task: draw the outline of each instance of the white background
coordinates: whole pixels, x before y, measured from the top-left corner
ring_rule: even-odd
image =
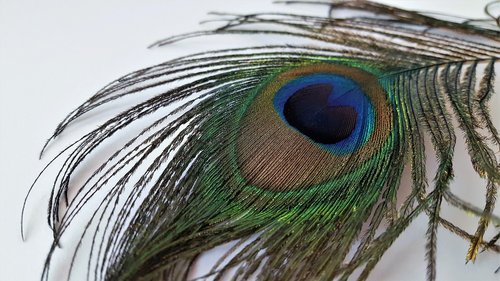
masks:
[[[161,38],[199,29],[199,20],[211,18],[205,14],[210,11],[226,11],[244,13],[263,11],[285,11],[300,12],[305,9],[324,15],[325,11],[316,7],[273,5],[267,0],[252,1],[248,0],[226,1],[213,0],[97,1],[42,1],[0,0],[0,280],[38,280],[51,239],[51,234],[45,222],[46,205],[49,193],[49,177],[42,179],[29,201],[26,216],[27,242],[21,242],[19,222],[21,206],[27,189],[44,164],[79,130],[77,126],[61,137],[60,142],[50,147],[46,156],[39,162],[38,155],[40,148],[58,123],[68,113],[107,83],[129,72],[200,50],[228,47],[224,38],[206,40],[196,39],[178,43],[170,46],[148,50],[146,46]],[[424,235],[427,227],[425,217],[419,217],[396,242],[373,272],[369,280],[425,280]],[[438,242],[438,280],[500,280],[500,275],[492,273],[500,264],[500,256],[490,253],[481,253],[476,264],[464,264],[468,244],[441,228]],[[456,193],[480,205],[483,199],[484,183],[476,178],[463,148],[463,141],[459,140],[455,162],[457,176],[452,188]],[[421,1],[382,1],[414,9],[443,12],[470,17],[480,17],[486,1],[469,0]],[[451,211],[444,212],[471,232],[475,229],[476,218]],[[500,101],[497,96],[493,101],[494,121],[500,129]],[[203,258],[215,259],[215,251]],[[242,42],[254,42],[261,39],[242,39]],[[75,280],[82,280],[83,276],[75,276]],[[487,237],[494,233],[491,228]],[[78,125],[86,124],[84,119]]]

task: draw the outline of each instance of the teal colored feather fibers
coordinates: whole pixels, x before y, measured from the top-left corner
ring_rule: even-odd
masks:
[[[335,9],[368,10],[378,15],[341,18],[280,14],[233,15],[223,28],[173,37],[156,43],[163,45],[196,36],[230,34],[283,34],[284,44],[205,52],[176,59],[126,75],[107,86],[71,113],[57,128],[49,143],[76,120],[102,106],[130,95],[144,94],[144,100],[110,119],[84,136],[61,153],[65,160],[55,179],[49,205],[48,222],[54,233],[54,241],[46,262],[42,279],[49,279],[52,257],[62,236],[91,199],[103,193],[74,251],[71,267],[81,266],[75,257],[87,254],[88,280],[186,280],[194,262],[201,253],[227,242],[236,241],[235,246],[217,262],[207,276],[218,280],[231,269],[235,269],[233,280],[246,280],[252,277],[263,280],[347,280],[357,268],[362,270],[357,280],[364,280],[393,242],[419,214],[426,213],[429,219],[427,241],[428,280],[435,280],[436,234],[439,225],[471,242],[467,260],[474,260],[479,250],[499,252],[498,237],[487,240],[483,235],[491,222],[500,223],[492,213],[500,178],[498,158],[500,139],[489,114],[487,103],[493,93],[496,63],[500,55],[500,33],[496,27],[488,28],[444,21],[417,13],[363,1],[311,2]],[[453,157],[457,131],[451,120],[456,120],[466,139],[471,161],[476,172],[487,180],[485,205],[478,209],[454,195],[449,187],[453,177]],[[110,143],[123,130],[133,133],[81,184],[70,184],[77,171],[96,150]],[[443,201],[479,217],[477,232],[469,233],[439,215]],[[424,135],[429,135],[439,164],[429,188],[425,172]],[[395,204],[404,167],[411,169],[412,188],[401,207]],[[314,41],[304,45],[294,44],[295,37]],[[383,221],[390,222],[386,229],[377,232]],[[90,244],[90,252],[83,253],[80,246]],[[256,23],[267,24],[265,29],[253,29]],[[140,119],[142,128],[134,129]]]

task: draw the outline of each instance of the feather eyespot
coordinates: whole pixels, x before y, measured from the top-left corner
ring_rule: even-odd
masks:
[[[394,139],[390,139],[393,115],[388,96],[374,75],[361,69],[339,64],[317,64],[288,70],[270,79],[268,85],[256,93],[238,125],[239,131],[236,149],[241,171],[251,185],[283,190],[288,190],[327,182],[351,171],[360,165],[366,165],[370,158],[376,157],[387,146],[394,145]],[[329,110],[331,115],[324,113],[320,120],[315,119],[322,108]],[[359,159],[358,165],[347,167],[351,158]],[[310,99],[311,96],[320,97],[319,100]],[[336,139],[329,143],[327,137]],[[319,101],[325,104],[312,104]],[[301,104],[292,105],[294,101]]]

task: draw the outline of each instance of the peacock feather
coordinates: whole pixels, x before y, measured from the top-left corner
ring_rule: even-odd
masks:
[[[346,280],[360,267],[359,280],[365,280],[387,249],[420,213],[428,216],[427,244],[428,280],[436,280],[436,233],[440,225],[471,243],[465,259],[475,261],[479,250],[500,252],[497,235],[489,240],[483,236],[490,223],[500,224],[500,219],[492,214],[500,178],[499,158],[500,138],[492,122],[487,105],[494,89],[496,63],[500,56],[500,32],[497,26],[479,26],[472,22],[456,23],[367,1],[303,2],[330,7],[330,17],[321,17],[282,13],[231,15],[222,28],[177,36],[157,42],[156,47],[199,36],[230,34],[283,34],[282,44],[202,52],[173,60],[131,73],[109,84],[68,115],[49,140],[47,145],[77,120],[103,106],[133,95],[143,97],[137,104],[111,118],[70,145],[56,157],[64,160],[55,178],[48,211],[48,222],[54,233],[54,239],[44,267],[43,279],[49,279],[51,260],[63,235],[90,202],[97,202],[75,248],[68,278],[84,243],[90,243],[87,278],[98,280],[186,280],[195,260],[205,251],[231,241],[236,243],[214,266],[207,276],[219,280],[232,268],[234,280],[246,280],[252,277],[263,280]],[[480,208],[474,207],[452,193],[453,159],[457,131],[464,134],[473,168],[487,183],[485,204]],[[439,214],[443,201],[479,217],[477,231],[470,234]],[[82,183],[74,184],[73,179],[89,157],[118,139],[123,141]],[[430,184],[427,180],[425,136],[429,136],[439,165]],[[402,204],[396,204],[404,168],[411,170],[411,190]],[[349,17],[333,17],[331,13],[340,9],[351,10]],[[375,14],[356,15],[356,11],[369,11]],[[299,45],[295,40],[310,40]],[[380,230],[386,220],[389,226]]]

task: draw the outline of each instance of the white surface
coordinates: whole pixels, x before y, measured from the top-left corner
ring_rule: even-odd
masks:
[[[135,70],[203,49],[227,47],[224,43],[210,40],[208,45],[197,39],[147,51],[146,46],[159,39],[184,32],[200,29],[198,22],[207,18],[206,13],[213,10],[246,13],[261,11],[302,11],[305,6],[272,5],[270,1],[218,1],[209,0],[117,1],[42,1],[0,0],[0,256],[0,280],[38,280],[51,239],[45,220],[46,204],[49,194],[49,177],[43,178],[30,199],[26,215],[27,242],[21,242],[19,222],[22,201],[29,185],[44,165],[71,137],[85,121],[80,122],[61,137],[59,142],[52,146],[42,161],[38,161],[38,152],[57,124],[70,111],[111,80]],[[427,227],[425,217],[420,217],[400,237],[375,269],[369,280],[425,280],[424,235]],[[500,264],[500,256],[483,252],[475,264],[464,265],[468,243],[440,228],[438,244],[438,280],[484,280],[500,280],[500,275],[492,273]],[[483,199],[483,184],[474,176],[463,148],[457,148],[456,167],[457,178],[453,184],[453,190],[479,205]],[[487,1],[421,1],[386,1],[405,7],[444,12],[472,17],[482,16],[482,8]],[[455,212],[448,212],[449,216],[461,221],[468,230],[474,230],[476,220],[472,217],[461,217]],[[495,121],[500,128],[499,116],[500,99],[496,98],[491,107],[496,109]],[[213,259],[218,251],[214,251],[204,259]],[[83,280],[83,276],[76,276],[75,280]],[[494,233],[490,228],[487,238]],[[318,13],[325,15],[317,8]]]

